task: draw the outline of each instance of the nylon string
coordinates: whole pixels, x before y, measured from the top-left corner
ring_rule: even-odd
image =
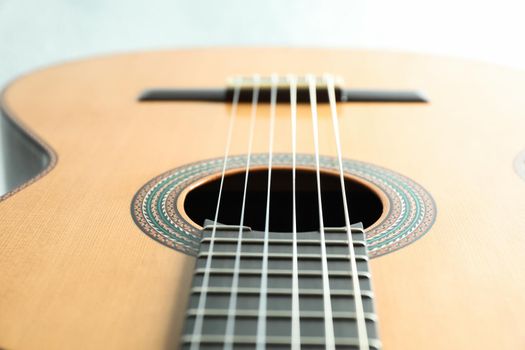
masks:
[[[334,80],[331,75],[325,75],[325,79],[327,86],[332,122],[334,131],[337,150],[337,154],[343,204],[350,256],[350,260],[353,286],[356,311],[358,337],[360,350],[369,350],[369,345],[366,327],[366,323],[363,306],[361,292],[353,242],[351,227],[350,215],[347,200],[344,178],[339,126],[337,113]]]
[[[234,89],[232,103],[224,157],[219,190],[212,231],[210,243],[206,260],[206,265],[203,278],[201,292],[199,299],[196,318],[194,325],[193,333],[190,350],[197,350],[200,346],[200,336],[202,332],[204,308],[206,303],[207,295],[207,290],[209,283],[209,272],[211,268],[212,257],[211,257],[213,250],[221,200],[223,187],[229,152],[230,152],[231,140],[237,114],[240,92],[240,83],[239,78],[236,78],[234,84]],[[196,334],[198,338],[196,339]]]
[[[297,237],[297,223],[296,200],[296,143],[297,103],[297,80],[295,76],[289,76],[290,90],[291,115],[292,135],[292,237],[293,241],[292,280],[292,309],[291,340],[292,338],[291,350],[301,350],[300,338],[299,297],[298,266]]]
[[[319,147],[318,132],[318,118],[316,92],[316,83],[315,78],[310,74],[307,79],[308,80],[310,101],[313,129],[313,133],[315,152],[317,186],[317,192],[319,212],[320,235],[321,241],[321,254],[323,287],[324,317],[325,349],[330,350],[335,350],[335,342],[333,321],[330,291],[328,269],[326,248],[325,239],[325,232],[322,207],[320,172]]]
[[[268,260],[268,249],[270,214],[270,202],[272,171],[273,146],[275,122],[277,90],[278,79],[276,74],[271,75],[270,118],[269,144],[268,167],[268,175],[267,196],[266,207],[265,226],[264,237],[263,258],[261,276],[260,294],[257,329],[257,344],[256,349],[261,350],[265,349],[266,345],[265,341],[266,337],[266,323],[267,301]]]
[[[241,245],[243,233],[244,218],[247,190],[251,157],[255,127],[257,108],[260,86],[260,77],[254,74],[253,79],[254,86],[252,100],[248,146],[248,150],[245,173],[243,196],[240,220],[237,246],[234,267],[234,273],[232,281],[231,293],[229,303],[228,313],[224,345],[223,350],[233,350],[233,341],[235,322],[236,306],[240,263]]]

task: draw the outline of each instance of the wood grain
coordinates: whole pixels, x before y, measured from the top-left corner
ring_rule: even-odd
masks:
[[[146,236],[134,225],[129,208],[134,193],[151,178],[167,170],[193,161],[222,156],[228,120],[228,105],[210,103],[138,103],[135,98],[144,87],[201,87],[222,86],[226,77],[232,74],[333,72],[344,77],[349,88],[423,88],[432,101],[427,105],[354,103],[339,106],[344,156],[381,165],[415,179],[434,195],[439,213],[433,229],[422,239],[398,252],[371,261],[382,340],[386,349],[525,349],[525,279],[523,271],[525,264],[525,184],[512,170],[513,157],[524,147],[525,73],[490,65],[428,56],[362,51],[267,49],[219,49],[127,54],[63,64],[28,75],[8,87],[3,102],[9,111],[49,144],[59,157],[55,168],[45,176],[0,203],[0,347],[8,349],[148,349],[171,348],[177,345],[193,259],[162,246]],[[288,107],[278,107],[275,152],[290,151]],[[249,110],[242,106],[233,137],[232,154],[246,153]],[[312,153],[310,116],[307,105],[299,108],[298,137],[299,151]],[[330,118],[323,106],[320,112],[321,153],[335,155]],[[254,151],[267,152],[269,109],[260,107]]]

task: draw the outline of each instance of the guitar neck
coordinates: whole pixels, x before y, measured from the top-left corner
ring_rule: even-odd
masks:
[[[359,292],[354,291],[351,270],[351,257],[346,229],[325,229],[325,256],[321,249],[321,236],[319,232],[297,233],[295,242],[291,233],[269,233],[267,243],[267,254],[264,253],[264,232],[251,231],[245,227],[240,237],[239,227],[219,226],[214,232],[211,224],[202,231],[202,240],[196,264],[182,340],[182,349],[254,348],[261,340],[261,326],[264,344],[270,349],[291,349],[324,347],[329,337],[337,349],[359,349],[358,326],[358,317],[364,317],[369,349],[379,349],[376,316],[374,309],[365,236],[362,228],[352,228],[352,237],[360,288]],[[356,313],[356,298],[362,302],[364,314]],[[324,288],[323,277],[328,272],[329,289]],[[325,332],[327,321],[334,332],[326,337]],[[328,304],[331,309],[331,317],[327,319],[325,309]],[[326,262],[327,269],[323,269],[323,258]]]

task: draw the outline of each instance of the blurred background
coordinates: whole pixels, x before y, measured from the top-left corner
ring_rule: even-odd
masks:
[[[145,0],[0,0],[0,85],[4,86],[9,81],[22,74],[42,66],[93,55],[136,50],[220,46],[273,46],[369,48],[430,53],[474,59],[512,66],[525,69],[525,0],[480,1],[460,0],[425,1],[421,0],[236,0]],[[0,168],[0,196],[8,187]],[[4,143],[0,158],[8,151]]]
[[[198,0],[0,0],[0,81],[2,85],[22,73],[40,66],[87,56],[122,51],[165,48],[218,46],[312,46],[375,48],[433,53],[478,59],[525,68],[525,2],[521,0],[476,1],[454,0],[425,1],[419,0]]]

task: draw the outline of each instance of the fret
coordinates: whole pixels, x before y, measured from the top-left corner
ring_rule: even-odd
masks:
[[[198,343],[200,349],[222,349],[224,345],[232,280],[236,272],[238,277],[237,299],[235,313],[235,328],[231,340],[234,349],[255,349],[257,338],[257,321],[259,314],[260,287],[262,271],[264,232],[247,230],[243,232],[241,245],[239,270],[235,271],[234,264],[239,233],[238,228],[230,230],[225,227],[215,233],[213,251],[209,251],[211,239],[211,225],[202,231],[201,249],[198,255],[188,304],[186,321],[182,338],[182,349],[189,349],[192,341]],[[269,349],[290,349],[291,336],[292,284],[292,233],[270,233],[268,248],[266,327],[265,343]],[[358,349],[357,318],[352,279],[349,251],[346,230],[337,228],[326,230],[325,235],[333,326],[336,349]],[[297,233],[299,294],[299,321],[301,333],[301,349],[320,349],[324,343],[324,316],[320,236],[318,232]],[[377,318],[375,313],[364,231],[353,227],[352,235],[365,321],[370,349],[380,349],[381,345],[377,333]],[[203,319],[202,334],[193,334],[193,324],[198,314]],[[209,280],[205,290],[202,284],[207,259],[211,259],[211,267],[208,271]],[[204,308],[200,309],[198,304],[202,291],[207,292]]]
[[[209,269],[209,274],[227,275],[235,273],[233,269],[221,268],[213,268]],[[287,270],[269,269],[267,272],[268,275],[273,275],[288,276],[292,275],[292,271]],[[239,269],[239,275],[260,275],[261,271],[257,269]],[[319,276],[321,272],[314,270],[299,270],[298,275],[314,276]],[[352,273],[348,271],[329,271],[329,276],[345,276],[352,277]],[[205,272],[205,269],[200,268],[195,270],[195,275],[199,276]],[[363,277],[370,278],[370,274],[367,272],[358,272],[358,276]]]
[[[206,335],[198,337],[194,337],[200,341],[200,348],[203,350],[221,350],[224,348],[220,344],[223,338],[223,335]],[[290,338],[286,336],[267,336],[266,340],[267,348],[273,350],[290,349]],[[324,349],[325,342],[322,338],[317,337],[301,336],[301,349],[308,349],[317,350]],[[254,344],[256,340],[256,336],[249,336],[235,335],[232,342],[236,344],[235,349],[242,350],[254,349]],[[335,342],[337,350],[358,350],[359,346],[357,338],[351,337],[338,337]],[[381,349],[381,342],[375,339],[369,339],[370,350],[377,350]],[[248,330],[252,329],[256,330],[256,326],[257,318],[246,320],[243,321],[250,323],[244,326]],[[184,350],[189,349],[188,343],[191,341],[192,337],[184,336],[182,339],[183,343],[182,348]]]
[[[348,255],[342,254],[327,253],[327,258],[331,258],[331,260],[349,260]],[[296,256],[305,260],[314,260],[321,259],[320,255],[314,254],[302,254],[300,253]],[[262,253],[244,252],[241,251],[240,256],[247,258],[261,258],[264,256]],[[267,257],[276,258],[283,258],[285,259],[292,258],[292,254],[282,253],[269,253]],[[223,257],[227,258],[236,256],[236,252],[216,252],[212,254],[215,257]],[[357,259],[368,261],[368,256],[361,254],[356,254],[356,261]],[[208,255],[207,251],[204,253],[199,253],[197,257],[198,258],[204,257],[205,259]]]
[[[229,287],[209,287],[206,289],[208,294],[220,294],[229,293],[230,289]],[[268,294],[287,295],[292,293],[291,289],[285,288],[268,288]],[[259,288],[238,288],[238,294],[259,294],[260,292]],[[343,290],[331,289],[331,295],[347,295],[354,296],[353,291],[344,289]],[[322,295],[322,290],[312,289],[308,290],[302,290],[299,294],[310,295]],[[360,294],[364,297],[368,297],[373,298],[373,293],[370,291],[362,290]],[[191,293],[200,293],[203,289],[200,287],[191,287]]]
[[[228,316],[228,311],[224,309],[219,309],[211,308],[202,310],[194,309],[190,309],[186,312],[188,316],[194,316],[200,314],[208,316]],[[273,310],[269,309],[267,312],[268,317],[275,318],[289,319],[291,316],[289,310]],[[357,314],[354,312],[346,312],[338,311],[334,308],[333,319],[349,319],[353,320],[357,318]],[[322,318],[324,314],[323,310],[317,311],[306,311],[300,310],[300,318]],[[236,316],[252,316],[256,317],[258,314],[258,310],[239,308],[236,312]],[[365,313],[365,317],[367,320],[376,321],[377,319],[376,315],[372,313]]]

